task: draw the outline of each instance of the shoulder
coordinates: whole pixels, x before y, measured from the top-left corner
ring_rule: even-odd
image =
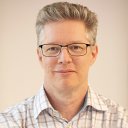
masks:
[[[114,101],[108,98],[107,98],[102,95],[98,94],[99,96],[107,107],[108,111],[106,112],[115,113],[122,113],[127,112],[127,109],[126,109]]]
[[[20,125],[24,125],[26,117],[28,116],[30,112],[33,108],[34,100],[35,97],[30,97],[32,98],[29,98],[25,100],[22,102],[21,103],[9,108],[3,112],[1,113],[0,114],[0,128],[12,127],[12,128],[17,126],[19,127],[23,127]],[[34,113],[31,113],[31,116],[33,116],[32,114]]]
[[[105,111],[105,114],[104,112],[106,120],[112,120],[118,122],[120,124],[122,124],[122,128],[124,125],[124,128],[126,128],[126,125],[128,128],[128,110],[123,107],[114,101],[105,97],[101,95],[98,96],[103,100],[103,101],[107,107],[107,111]]]
[[[88,95],[88,97],[87,104],[93,107],[95,109],[93,109],[100,117],[101,115],[101,118],[105,125],[106,126],[108,127],[108,125],[110,126],[123,128],[127,128],[128,126],[128,110],[123,107],[122,106],[118,104],[114,101],[96,92],[91,88],[89,88]]]

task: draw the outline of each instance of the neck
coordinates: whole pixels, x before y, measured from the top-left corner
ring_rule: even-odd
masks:
[[[46,90],[46,93],[51,104],[54,108],[56,110],[60,112],[63,118],[67,119],[69,121],[78,113],[83,105],[85,96],[87,91],[88,86],[85,88],[83,88],[79,90],[78,88],[77,91],[73,91],[69,93],[68,92],[64,93],[60,93],[60,90],[59,92],[51,90],[53,91],[51,92],[48,90]]]

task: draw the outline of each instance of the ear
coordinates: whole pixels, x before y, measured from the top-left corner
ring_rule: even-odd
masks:
[[[92,49],[91,53],[92,51],[92,56],[91,65],[94,63],[97,57],[98,53],[98,47],[95,43],[94,47],[93,45],[91,51]]]
[[[41,64],[42,61],[42,52],[41,48],[38,47],[37,49],[37,53],[38,59]]]

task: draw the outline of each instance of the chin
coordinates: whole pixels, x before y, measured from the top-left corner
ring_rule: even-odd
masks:
[[[57,81],[54,85],[56,85],[58,88],[63,89],[71,89],[76,88],[77,85],[78,87],[78,81],[73,80],[69,79],[63,80],[65,79]]]

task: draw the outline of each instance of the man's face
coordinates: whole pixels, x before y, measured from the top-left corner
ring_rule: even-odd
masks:
[[[60,92],[73,90],[82,88],[87,87],[88,83],[88,74],[90,66],[94,63],[97,53],[97,46],[92,46],[87,48],[87,52],[86,55],[82,56],[72,56],[68,53],[67,48],[62,48],[61,52],[58,56],[54,57],[46,57],[42,55],[41,50],[38,49],[37,51],[39,59],[40,62],[44,72],[44,86],[46,90],[56,90],[60,91]],[[65,45],[78,42],[79,43],[85,43],[89,44],[89,42],[87,38],[88,37],[86,31],[85,25],[81,22],[80,21],[66,20],[67,21],[53,22],[45,25],[43,30],[43,34],[41,38],[43,37],[44,38],[42,44],[56,44]]]

